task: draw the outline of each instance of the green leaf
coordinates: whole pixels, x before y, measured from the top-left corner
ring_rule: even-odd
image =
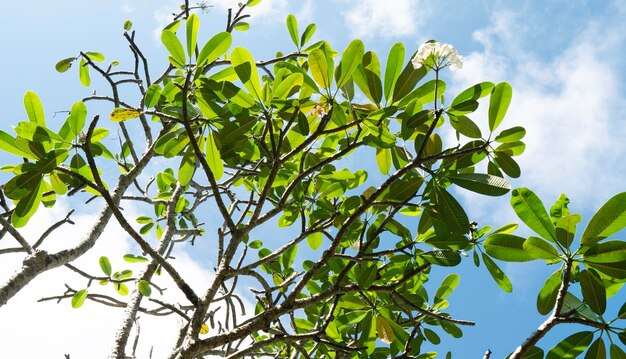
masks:
[[[239,31],[246,31],[250,28],[250,24],[248,22],[244,22],[240,21],[236,23],[234,27],[234,30]]]
[[[314,49],[309,53],[308,60],[310,70],[314,80],[318,85],[327,90],[331,89],[330,88],[330,79],[328,75],[328,64],[325,53],[320,49]]]
[[[323,241],[323,236],[321,232],[316,232],[309,234],[307,237],[307,242],[309,246],[311,249],[316,250],[320,247]]]
[[[509,278],[506,275],[492,259],[484,253],[482,253],[482,259],[490,274],[500,288],[507,292],[512,292],[512,285]]]
[[[457,251],[449,250],[436,250],[419,254],[419,258],[420,257],[430,263],[441,266],[454,266],[458,265],[461,261],[461,256]]]
[[[493,90],[494,84],[490,82],[482,82],[471,87],[463,91],[458,95],[454,98],[450,105],[451,107],[455,107],[454,106],[470,100],[477,100],[487,95]]]
[[[425,337],[429,342],[433,344],[438,345],[441,341],[440,337],[433,331],[427,328],[424,328],[423,331]]]
[[[507,111],[511,101],[512,97],[512,87],[506,82],[502,82],[495,86],[492,91],[490,100],[488,118],[489,116],[489,129],[493,132],[498,126],[502,121]]]
[[[86,119],[87,113],[87,109],[83,101],[77,101],[72,107],[68,121],[70,133],[71,133],[73,138],[79,135],[83,129]]]
[[[559,288],[562,282],[561,277],[561,271],[557,270],[546,280],[539,293],[537,299],[537,309],[540,314],[545,315],[554,309]]]
[[[610,358],[613,359],[626,359],[626,352],[614,343],[613,342],[610,346]]]
[[[459,116],[475,112],[479,105],[478,101],[474,100],[467,100],[467,101],[456,104],[447,109],[447,113],[454,116]],[[443,93],[443,91],[440,92]]]
[[[390,50],[388,56],[385,70],[384,85],[384,97],[386,101],[389,101],[393,94],[392,90],[394,89],[396,83],[401,72],[404,61],[405,55],[405,48],[402,42],[397,42],[399,43],[394,44]]]
[[[376,104],[380,103],[382,96],[382,86],[380,72],[380,63],[375,53],[370,50],[363,55],[362,63],[357,68],[352,75],[353,80],[361,90],[372,102]]]
[[[67,193],[68,188],[66,184],[62,181],[58,174],[54,172],[50,174],[50,182],[54,192],[59,195],[63,195]]]
[[[449,175],[448,178],[451,182],[465,189],[478,193],[491,196],[500,196],[509,192],[511,188],[509,183],[505,180],[503,178],[486,174],[470,173],[458,173],[460,174]]]
[[[50,130],[46,127],[33,122],[19,122],[17,126],[14,129],[18,136],[22,139],[30,140],[30,141],[42,143],[43,142],[61,142],[64,140],[62,138]],[[32,151],[33,149],[29,143],[28,145]],[[40,155],[43,157],[44,153]]]
[[[221,179],[224,173],[224,168],[220,153],[213,135],[210,131],[207,135],[206,148],[206,159],[209,166],[216,180]]]
[[[99,264],[101,269],[105,275],[110,276],[112,272],[112,269],[111,264],[107,256],[101,256],[99,260]]]
[[[534,258],[530,256],[524,248],[525,239],[521,237],[510,234],[492,234],[487,238],[483,244],[485,251],[491,256],[497,259],[509,262],[521,262],[533,260]]]
[[[93,132],[92,138],[91,139],[91,143],[95,143],[103,139],[107,136],[109,132],[108,129],[104,128],[96,128]]]
[[[556,225],[557,221],[561,218],[569,215],[570,213],[568,207],[567,207],[570,201],[565,194],[561,194],[559,198],[558,198],[550,209],[550,215],[552,222]]]
[[[504,143],[498,146],[494,151],[496,155],[505,154],[511,156],[519,156],[524,152],[526,147],[525,143],[519,141],[514,142]]]
[[[402,179],[398,181],[391,184],[388,194],[384,198],[384,200],[394,202],[405,202],[413,197],[421,186],[423,182],[422,178],[416,175],[407,176]]]
[[[45,122],[44,111],[43,106],[39,98],[35,93],[31,91],[27,91],[24,96],[24,106],[28,116],[30,122],[33,122],[42,126],[45,126]]]
[[[583,246],[589,245],[608,237],[626,227],[626,192],[622,192],[608,200],[594,215],[589,222],[581,238],[581,242]]]
[[[88,87],[90,84],[89,66],[88,65],[86,61],[86,60],[81,58],[79,66],[79,79],[81,83],[84,87]]]
[[[495,161],[498,165],[504,172],[504,173],[513,178],[520,178],[521,172],[519,165],[513,160],[509,154],[502,152],[496,152],[495,157],[494,156]]]
[[[386,148],[376,148],[376,161],[381,174],[388,175],[392,165],[391,150]]]
[[[208,83],[210,87],[215,89],[231,102],[244,108],[249,108],[255,105],[255,99],[249,94],[228,81],[218,83],[212,82]],[[202,111],[206,112],[210,110],[210,105],[214,102],[206,91],[201,91],[201,96],[198,98]],[[210,118],[219,116],[211,116]],[[211,115],[207,113],[207,115]]]
[[[393,89],[392,98],[392,103],[399,101],[412,91],[416,84],[427,74],[428,70],[426,66],[421,66],[417,69],[413,68],[412,62],[409,62],[399,76]],[[437,94],[441,96],[441,93]]]
[[[522,139],[525,135],[527,131],[522,127],[518,126],[503,131],[497,136],[496,136],[494,140],[501,143],[509,143],[518,141]]]
[[[253,96],[255,98],[260,101],[262,100],[262,95],[257,67],[252,56],[246,48],[238,47],[231,52],[231,63],[237,75],[246,88]]]
[[[164,27],[164,30],[168,30],[174,33],[177,31],[180,25],[180,20],[175,20]]]
[[[198,56],[197,61],[197,65],[200,66],[211,63],[226,53],[230,47],[232,43],[232,35],[227,32],[220,32],[213,36],[203,47]]]
[[[144,101],[144,105],[149,108],[154,107],[157,105],[161,95],[162,89],[160,85],[158,84],[152,84],[148,89],[146,92]]]
[[[289,34],[292,40],[296,47],[300,48],[300,44],[298,40],[299,36],[298,31],[297,19],[296,18],[293,14],[289,14],[286,19],[286,23]]]
[[[170,60],[172,64],[178,68],[183,68],[186,62],[186,58],[184,50],[182,45],[180,41],[174,32],[170,30],[163,30],[161,36],[161,40],[164,45],[170,54],[171,55]]]
[[[473,138],[478,139],[482,138],[482,134],[479,127],[471,120],[465,116],[450,116],[450,123],[453,128],[461,134],[469,138]]]
[[[465,234],[469,232],[469,220],[463,208],[453,196],[449,194],[446,190],[435,186],[434,204],[438,214],[437,218],[448,225],[449,229],[454,233]]]
[[[616,278],[622,280],[626,279],[626,260],[621,262],[609,263],[603,263],[585,262],[585,265],[594,269],[608,276]]]
[[[40,179],[35,188],[32,192],[29,192],[26,196],[19,200],[13,212],[11,217],[11,221],[14,227],[19,228],[25,226],[30,218],[34,215],[41,201],[43,193],[43,186]]]
[[[555,229],[541,200],[530,190],[526,188],[520,188],[512,190],[511,205],[519,218],[531,229],[537,233],[543,238],[553,242],[556,241]]]
[[[140,234],[145,235],[146,235],[151,231],[154,226],[154,223],[151,222],[146,224],[140,228]]]
[[[492,234],[501,233],[511,233],[515,231],[519,226],[518,224],[514,223],[508,223],[495,230]]]
[[[76,57],[69,57],[71,58],[66,58],[56,63],[55,68],[58,72],[62,73],[67,71],[67,70],[71,68],[72,64],[76,59]]]
[[[435,296],[435,303],[445,299],[451,294],[460,282],[460,275],[452,273],[448,275],[443,281],[439,288],[437,290]]]
[[[565,247],[569,248],[572,243],[574,238],[576,234],[576,226],[583,218],[578,214],[571,215],[565,216],[559,219],[556,224],[556,237],[558,242]]]
[[[304,46],[311,38],[315,32],[316,30],[316,25],[314,24],[309,24],[306,28],[301,37],[300,42],[300,46]]]
[[[606,348],[603,340],[601,336],[600,336],[593,342],[587,351],[586,355],[585,355],[584,359],[606,359]]]
[[[406,120],[406,127],[409,128],[416,128],[428,122],[429,121],[433,121],[435,118],[435,116],[431,110],[422,110],[410,117]],[[416,146],[418,142],[416,140]]]
[[[550,260],[558,258],[558,252],[551,244],[544,240],[540,238],[531,236],[524,242],[523,247],[526,252],[533,258],[538,259],[543,259]]]
[[[348,81],[352,76],[353,73],[361,63],[365,52],[364,45],[362,41],[357,39],[352,41],[347,47],[344,52],[341,59],[338,70],[339,76],[337,80],[337,87],[342,88]]]
[[[192,147],[190,145],[183,155],[179,166],[178,179],[181,185],[186,186],[192,179],[195,172],[196,167],[195,154]],[[209,161],[207,158],[207,162]]]
[[[304,79],[303,74],[299,73],[292,73],[283,80],[274,90],[274,97],[280,99],[287,99],[290,94],[294,88],[302,86]]]
[[[546,359],[562,359],[575,358],[587,349],[593,339],[594,332],[588,331],[585,331],[576,333],[569,336],[560,342],[548,352]]]
[[[298,244],[290,246],[287,250],[286,249],[281,257],[281,262],[283,266],[284,269],[288,269],[291,268],[294,261],[297,255],[298,248]]]
[[[583,270],[579,275],[582,295],[584,300],[595,313],[602,315],[606,309],[606,291],[599,276],[593,270]]]
[[[126,262],[133,263],[147,262],[148,260],[148,259],[142,256],[138,256],[131,254],[127,254],[123,256],[123,258]]]
[[[114,287],[115,289],[120,295],[125,296],[129,294],[129,291],[127,286],[123,283],[114,283]]]
[[[564,299],[563,306],[559,314],[568,313],[574,313],[578,316],[591,320],[596,321],[598,320],[598,316],[591,310],[587,304],[582,301],[570,292],[567,292]]]
[[[145,280],[140,280],[138,284],[138,289],[141,294],[147,297],[149,297],[151,294],[151,287],[149,283]]]
[[[199,28],[200,23],[197,15],[192,13],[189,16],[186,21],[186,31],[187,49],[187,53],[190,59],[194,54],[195,49],[197,41],[197,35]]]
[[[366,290],[373,284],[377,277],[378,273],[378,268],[375,262],[369,262],[365,261],[367,262],[358,263],[355,268],[355,273],[359,287],[364,290]]]
[[[86,52],[85,55],[91,60],[97,62],[102,62],[105,60],[105,56],[103,54],[95,52]]]
[[[626,261],[626,242],[617,240],[613,241],[609,241],[601,243],[597,243],[592,245],[585,251],[583,255],[585,262],[602,263],[614,263]]]
[[[372,314],[369,312],[359,325],[359,327],[361,334],[357,344],[361,347],[367,347],[366,352],[368,356],[372,354],[376,347],[377,329],[375,324],[374,326],[374,320]]]
[[[85,289],[77,291],[72,297],[71,302],[72,307],[76,309],[81,307],[84,303],[84,302],[87,297],[88,293],[86,289]]]
[[[16,139],[12,136],[5,132],[0,130],[0,149],[6,152],[22,157],[35,160],[37,158],[32,154],[23,150],[23,146],[19,146],[16,142]]]
[[[544,353],[543,349],[539,348],[540,347],[532,346],[526,353],[523,358],[524,359],[543,359],[544,357]]]
[[[400,101],[398,102],[398,106],[402,107],[407,106],[410,102],[415,101],[416,107],[424,105],[433,102],[434,98],[435,90],[441,96],[445,91],[446,87],[446,83],[441,80],[431,80],[422,84],[416,88],[407,95]]]

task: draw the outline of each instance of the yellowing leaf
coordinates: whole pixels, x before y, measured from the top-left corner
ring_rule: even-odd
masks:
[[[203,323],[200,329],[200,334],[207,334],[209,332],[209,328],[207,324],[205,323]]]
[[[120,122],[135,118],[139,116],[142,112],[138,110],[132,109],[120,108],[116,108],[111,112],[110,117],[111,121],[116,122]]]
[[[394,337],[392,329],[386,318],[380,316],[376,316],[376,329],[378,338],[383,342],[389,345],[393,341]]]

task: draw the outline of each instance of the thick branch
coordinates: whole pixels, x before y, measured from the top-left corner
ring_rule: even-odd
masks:
[[[89,144],[82,147],[86,155],[88,163],[95,181],[102,196],[107,203],[113,214],[122,228],[131,236],[144,252],[148,253],[151,257],[159,262],[163,269],[167,271],[181,291],[185,294],[186,298],[193,304],[196,304],[198,299],[196,294],[169,262],[165,259],[143,239],[141,235],[132,227],[118,207],[119,201],[115,202],[107,190],[99,175]],[[89,129],[86,136],[86,142],[89,143],[99,117],[97,115],[90,125]]]
[[[565,267],[563,270],[563,277],[561,285],[558,291],[557,297],[554,309],[552,313],[548,319],[538,327],[538,329],[529,336],[511,355],[508,359],[519,359],[523,358],[526,352],[536,345],[538,341],[546,335],[555,325],[559,324],[560,320],[565,318],[559,318],[558,313],[561,311],[569,285],[572,263],[572,259],[570,257],[565,263]]]
[[[143,295],[139,290],[138,283],[142,280],[149,282],[152,278],[159,263],[155,257],[140,275],[136,281],[136,285],[127,304],[123,319],[121,324],[117,331],[113,347],[109,355],[109,359],[122,359],[126,358],[125,351],[133,324],[136,322],[137,316]],[[171,240],[176,231],[175,218],[175,205],[185,189],[179,184],[174,191],[171,198],[168,203],[166,211],[166,221],[167,225],[160,242],[157,251],[160,255],[163,255],[171,243]]]

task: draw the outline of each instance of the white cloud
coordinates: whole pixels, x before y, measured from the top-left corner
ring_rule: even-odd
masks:
[[[353,2],[343,1],[350,4],[349,9],[343,13],[348,29],[350,29],[352,36],[361,37],[395,37],[405,35],[416,34],[418,30],[423,24],[423,19],[429,17],[423,13],[427,7],[415,0],[377,1],[379,0],[364,0],[359,2],[355,7]]]
[[[171,1],[154,11],[153,15],[156,25],[153,31],[153,37],[156,43],[161,44],[161,39],[160,41],[162,31],[164,27],[173,21],[173,10],[178,9],[179,5],[177,1]]]
[[[123,4],[122,7],[122,11],[125,13],[133,13],[134,11],[134,7],[133,7],[129,4]]]
[[[475,33],[473,37],[483,45],[484,50],[466,55],[463,70],[454,74],[452,90],[456,92],[481,81],[509,81],[513,88],[513,100],[500,130],[517,125],[525,127],[527,131],[524,141],[527,145],[525,154],[517,158],[522,170],[522,177],[514,183],[535,190],[548,206],[564,191],[579,210],[596,208],[612,195],[623,189],[623,180],[626,168],[622,159],[626,151],[623,140],[626,130],[620,123],[617,114],[622,113],[626,102],[620,90],[619,69],[615,62],[615,50],[625,48],[624,35],[609,31],[615,25],[610,23],[600,24],[592,21],[583,25],[582,32],[568,47],[553,54],[537,53],[534,48],[524,48],[523,35],[530,26],[521,14],[497,13],[491,26]],[[494,212],[492,201],[476,200],[476,196],[464,194],[470,205],[484,217]],[[485,129],[487,103],[482,104],[481,112],[471,117]],[[509,207],[505,199],[499,206]],[[508,211],[507,219],[513,219],[512,212]]]
[[[105,358],[112,344],[115,333],[122,320],[123,309],[107,307],[88,300],[80,309],[71,309],[70,300],[37,302],[39,298],[61,295],[65,292],[65,283],[76,289],[84,289],[88,281],[67,268],[62,267],[47,272],[39,276],[0,309],[0,335],[3,343],[0,347],[0,357],[15,358],[62,358],[64,354],[70,354],[72,358]],[[93,249],[72,264],[92,274],[101,274],[98,262],[100,256],[105,255],[111,260],[113,270],[131,269],[137,274],[145,265],[125,263],[122,259],[123,255],[130,252],[137,254],[127,234],[113,220]],[[182,321],[176,316],[154,317],[139,313],[141,334],[136,357],[147,358],[152,348],[152,358],[163,358],[169,353],[177,336]],[[212,281],[213,275],[209,270],[210,262],[201,264],[195,261],[184,251],[176,251],[173,265],[200,296]],[[96,215],[78,215],[73,217],[75,226],[65,225],[44,242],[47,249],[52,251],[69,246],[88,231],[95,219]],[[35,238],[57,219],[65,216],[67,208],[59,204],[53,209],[38,213],[31,221],[32,225],[21,231],[28,238]],[[152,296],[173,303],[187,303],[182,294],[167,275],[154,279],[161,288],[167,288],[162,298],[154,289]],[[4,282],[21,264],[21,255],[2,255],[0,262],[0,284]],[[117,295],[111,285],[103,287],[93,282],[89,288],[90,292],[109,295],[120,300],[125,299]],[[244,299],[247,313],[253,313],[253,306]],[[36,341],[38,345],[24,345],[30,340]],[[126,211],[133,212],[131,206],[125,205]],[[12,240],[8,236],[2,241],[11,246],[7,241]],[[151,306],[150,301],[144,300],[143,305]]]

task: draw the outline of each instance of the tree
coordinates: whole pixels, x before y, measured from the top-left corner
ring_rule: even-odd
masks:
[[[89,282],[50,299],[64,300],[77,309],[87,300],[124,308],[125,316],[109,354],[110,358],[133,356],[132,329],[140,313],[179,316],[184,323],[171,358],[270,356],[285,357],[434,357],[436,353],[422,353],[422,342],[438,343],[441,329],[455,338],[463,334],[459,327],[474,324],[444,313],[461,275],[449,274],[435,293],[428,293],[424,286],[432,272],[456,266],[470,251],[477,266],[483,265],[502,290],[511,291],[511,282],[493,259],[511,262],[541,260],[560,265],[538,295],[538,312],[551,315],[509,358],[545,357],[536,344],[551,328],[562,323],[576,323],[592,329],[567,337],[547,353],[547,358],[575,357],[587,350],[586,357],[603,357],[607,337],[611,359],[625,355],[617,343],[626,340],[623,323],[604,318],[608,298],[618,293],[625,279],[626,242],[606,239],[626,226],[625,193],[616,195],[595,214],[579,240],[574,240],[580,216],[569,212],[564,195],[548,211],[530,189],[513,189],[510,201],[519,218],[538,235],[525,238],[512,234],[518,225],[477,228],[452,194],[455,187],[491,196],[503,196],[511,190],[504,176],[519,178],[521,170],[513,158],[524,150],[522,127],[499,130],[513,94],[510,84],[482,82],[445,101],[444,72],[462,63],[452,46],[435,42],[425,43],[407,62],[405,45],[397,43],[390,49],[382,72],[379,57],[356,39],[339,55],[326,40],[310,44],[316,25],[308,25],[300,35],[295,16],[287,17],[287,28],[297,51],[256,62],[248,50],[232,46],[232,30],[246,30],[246,10],[260,1],[252,0],[229,13],[225,31],[213,35],[206,44],[197,44],[200,18],[186,2],[174,21],[163,30],[161,39],[169,54],[167,68],[155,79],[127,21],[124,36],[136,60],[130,71],[115,71],[116,62],[103,67],[104,55],[85,51],[56,63],[61,73],[77,64],[80,82],[87,87],[94,71],[109,84],[110,95],[90,95],[71,106],[67,120],[58,130],[47,126],[39,96],[29,91],[23,99],[29,121],[17,123],[15,136],[0,131],[0,149],[17,156],[17,165],[6,167],[14,176],[3,186],[1,225],[20,245],[0,253],[24,252],[24,264],[0,290],[1,306],[43,272],[65,265]],[[53,206],[58,195],[79,198],[93,211],[101,207],[99,220],[78,245],[51,254],[39,248],[43,240],[23,237],[19,232],[41,205]],[[125,255],[129,267],[114,272],[108,257],[100,257],[101,273],[88,273],[70,264],[93,247],[113,217],[137,244],[136,252]],[[199,240],[215,242],[215,278],[207,291],[199,294],[177,270],[171,251],[174,246],[189,247]],[[169,302],[159,284],[159,275],[171,277],[186,300],[182,303]],[[241,283],[252,283],[256,290],[246,293],[256,299],[254,314],[242,316]],[[286,243],[255,239],[264,228],[277,226],[291,238]],[[97,114],[89,119],[87,104],[103,102],[109,106],[111,122],[103,126]],[[482,103],[487,109],[487,136],[470,117]],[[102,141],[114,127],[121,133],[119,148],[108,148]],[[379,174],[367,173],[367,166],[351,167],[350,157],[377,163]],[[145,212],[139,218],[130,218],[122,203],[131,203]],[[93,281],[115,288],[119,297],[103,295]],[[71,221],[71,213],[48,230],[52,232]],[[616,319],[626,319],[626,308],[623,304]],[[571,289],[580,286],[583,300]],[[444,143],[446,132],[457,136]],[[126,95],[128,85],[137,93]],[[110,176],[118,168],[119,178]]]

